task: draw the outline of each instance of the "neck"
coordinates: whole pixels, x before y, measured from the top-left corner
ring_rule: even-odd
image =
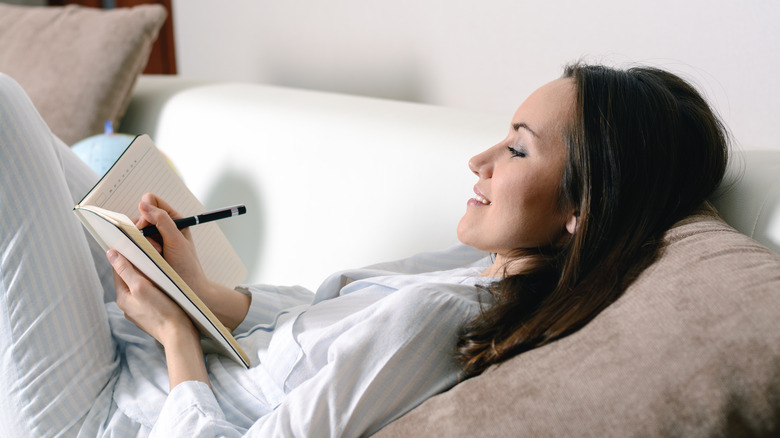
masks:
[[[485,277],[495,277],[500,278],[517,274],[523,271],[527,266],[527,261],[525,257],[515,257],[511,258],[500,254],[497,254],[492,265],[487,268],[481,275]]]

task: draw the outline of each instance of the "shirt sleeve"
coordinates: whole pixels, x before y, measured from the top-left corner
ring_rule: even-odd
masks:
[[[312,377],[289,392],[277,408],[254,424],[247,434],[259,437],[303,437],[364,436],[372,434],[391,421],[399,417],[428,398],[453,386],[461,376],[459,366],[452,357],[459,331],[463,323],[475,315],[479,308],[474,286],[427,284],[400,289],[371,309],[371,315],[353,324],[335,339],[328,348],[328,363]]]
[[[259,419],[248,431],[227,423],[214,395],[208,385],[201,382],[182,382],[170,392],[151,435],[155,437],[239,437],[345,437],[370,435],[432,396],[453,386],[461,376],[460,368],[452,357],[458,334],[463,323],[475,315],[479,307],[474,287],[448,284],[425,284],[403,288],[345,321],[344,330],[324,348],[328,349],[328,362],[312,377],[291,390],[274,411]]]
[[[251,302],[247,314],[242,322],[233,332],[236,333],[243,333],[260,324],[268,324],[272,323],[280,311],[304,304],[310,304],[314,298],[314,293],[305,288],[298,286],[277,286],[258,284],[260,285],[249,285],[236,287],[236,290],[251,297]]]
[[[213,393],[208,385],[202,382],[194,381],[185,381],[174,387],[168,396],[152,431],[150,437],[159,438],[182,437],[239,437],[244,435],[245,431],[227,422],[223,413]]]

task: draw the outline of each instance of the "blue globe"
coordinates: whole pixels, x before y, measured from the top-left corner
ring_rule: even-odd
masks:
[[[110,134],[101,134],[89,137],[74,144],[71,148],[75,154],[100,176],[104,175],[134,139],[135,136],[124,134],[112,133]]]

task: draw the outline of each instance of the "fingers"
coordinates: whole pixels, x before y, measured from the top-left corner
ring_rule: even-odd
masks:
[[[106,254],[108,259],[114,270],[114,280],[116,291],[116,301],[118,306],[124,310],[131,299],[132,294],[129,285],[136,285],[138,281],[136,277],[137,273],[132,265],[120,254],[115,250],[109,250]]]
[[[175,219],[182,217],[168,202],[163,199],[152,193],[147,193],[142,196],[141,203],[146,203],[163,210],[167,212],[169,216]]]
[[[116,300],[117,304],[121,307],[125,301],[126,296],[130,293],[129,287],[114,269],[113,275],[116,293]]]
[[[128,294],[132,294],[132,290],[140,290],[148,281],[145,276],[140,273],[128,260],[117,251],[112,249],[106,253],[108,259],[114,270],[115,285],[117,290],[117,301],[119,305]]]
[[[126,319],[132,322],[141,329],[165,345],[167,339],[177,331],[170,327],[188,327],[192,330],[192,323],[180,307],[170,298],[160,290],[128,261],[125,257],[114,250],[109,250],[106,254],[114,270],[115,282],[117,286],[117,304],[124,313]]]
[[[165,211],[171,218],[175,219],[184,217],[179,213],[169,204],[163,199],[152,193],[145,193],[142,197],[139,203],[139,211],[143,212],[144,207],[148,209],[145,205],[149,205],[155,208],[158,208]],[[154,224],[153,222],[149,222],[142,214],[140,221],[137,225],[141,228],[150,224]]]
[[[148,193],[143,196],[139,206],[139,210],[141,214],[141,220],[136,224],[140,229],[150,224],[156,226],[162,237],[163,241],[173,238],[178,238],[180,234],[184,234],[185,238],[190,238],[187,230],[179,231],[173,220],[182,216],[167,203],[167,202],[153,194]]]
[[[114,270],[116,273],[126,285],[136,283],[139,275],[131,263],[116,250],[110,249],[112,250],[107,251],[107,257]]]

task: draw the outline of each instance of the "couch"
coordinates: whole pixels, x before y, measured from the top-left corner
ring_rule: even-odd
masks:
[[[380,431],[379,437],[438,436],[778,436],[780,429],[780,158],[776,144],[774,150],[735,150],[726,180],[710,204],[668,231],[663,256],[642,274],[619,300],[576,334],[516,357],[429,400]],[[209,83],[177,77],[141,76],[119,130],[129,134],[149,133],[195,193],[209,207],[245,202],[250,213],[221,224],[249,269],[248,283],[299,284],[312,289],[331,272],[457,245],[455,229],[476,178],[467,168],[468,158],[500,140],[508,128],[510,114],[485,114],[425,105],[243,83]]]
[[[39,8],[0,4],[0,70],[20,81],[55,134],[70,144],[101,131],[105,119],[116,123],[121,133],[150,134],[197,196],[210,208],[245,202],[249,214],[220,224],[249,269],[249,283],[300,284],[313,290],[331,272],[456,246],[455,227],[477,178],[467,170],[468,158],[503,138],[511,114],[486,114],[423,105],[242,83],[211,83],[173,77],[138,76],[167,13],[161,6],[149,5],[105,11],[79,7]],[[379,437],[440,436],[465,437],[546,436],[780,436],[780,224],[780,149],[773,143],[735,151],[726,181],[708,205],[667,232],[663,255],[635,281],[623,296],[584,328],[566,338],[517,357],[432,398],[378,432]]]

